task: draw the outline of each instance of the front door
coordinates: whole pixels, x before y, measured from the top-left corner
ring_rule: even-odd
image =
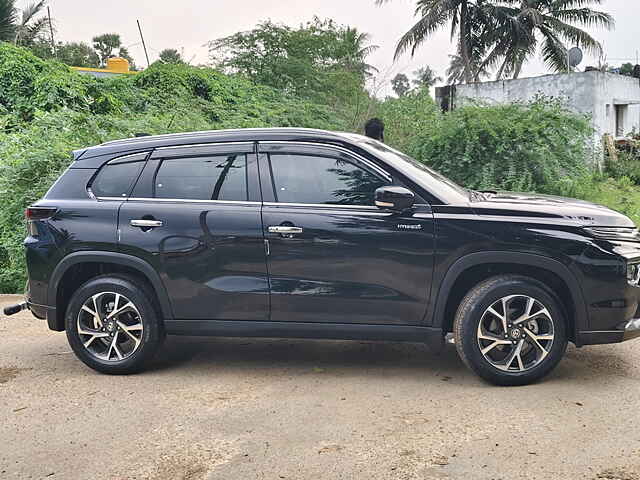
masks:
[[[433,216],[428,205],[418,205],[413,213],[398,214],[378,209],[374,204],[374,192],[378,187],[398,181],[378,166],[365,159],[337,147],[275,143],[260,144],[259,164],[263,198],[263,225],[265,238],[268,242],[268,266],[271,296],[271,321],[414,325],[422,324],[430,293],[433,264],[434,244]]]
[[[249,143],[157,149],[148,161],[129,199],[121,207],[119,216],[120,250],[144,259],[158,271],[167,291],[175,318],[181,320],[267,320],[269,299],[265,249],[262,230],[256,156],[253,152],[253,145]]]

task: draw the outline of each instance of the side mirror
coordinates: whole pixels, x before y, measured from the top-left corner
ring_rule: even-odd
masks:
[[[398,186],[385,186],[378,188],[375,192],[375,205],[380,208],[390,209],[396,211],[405,211],[413,206],[415,199],[414,193],[406,188]]]

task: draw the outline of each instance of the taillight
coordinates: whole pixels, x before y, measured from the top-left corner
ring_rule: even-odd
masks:
[[[49,207],[28,207],[25,211],[25,217],[28,221],[41,220],[47,219],[53,217],[57,211],[57,208]]]

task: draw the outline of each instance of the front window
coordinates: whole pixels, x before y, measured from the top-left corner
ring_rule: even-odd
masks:
[[[365,149],[389,163],[414,181],[422,186],[434,196],[448,203],[467,202],[470,196],[470,190],[466,189],[422,163],[399,151],[389,147],[381,142],[369,139],[362,139],[358,137],[359,142]]]
[[[270,154],[270,156],[276,198],[277,202],[290,203],[323,204],[367,206],[374,206],[374,195],[376,189],[388,183],[383,179],[368,170],[346,160],[333,158],[300,154],[278,154]]]

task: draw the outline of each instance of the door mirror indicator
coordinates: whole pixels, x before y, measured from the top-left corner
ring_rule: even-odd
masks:
[[[406,188],[398,186],[385,186],[378,188],[375,192],[375,205],[380,208],[393,210],[396,211],[403,211],[412,207],[415,201],[414,193]]]

